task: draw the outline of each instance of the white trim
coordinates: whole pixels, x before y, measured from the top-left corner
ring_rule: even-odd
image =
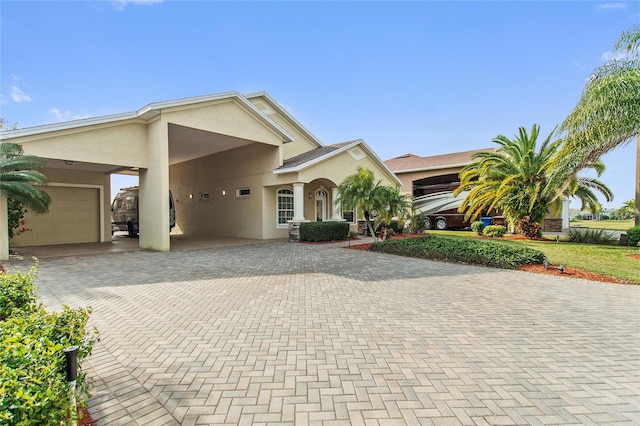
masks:
[[[273,174],[283,174],[299,172],[313,165],[317,164],[344,152],[349,150],[358,145],[362,146],[368,156],[372,158],[388,175],[398,186],[402,186],[402,182],[396,175],[368,146],[362,139],[358,139],[326,154],[303,163],[296,166],[283,169],[274,169]]]
[[[323,147],[324,145],[320,140],[307,129],[290,114],[272,98],[267,92],[263,91],[259,91],[242,95],[248,100],[253,98],[264,97],[278,113],[286,118],[290,121],[297,127],[309,138],[320,147]]]
[[[138,118],[148,123],[156,119],[160,114],[163,109],[192,105],[199,103],[235,98],[243,105],[254,113],[270,127],[282,136],[284,143],[293,141],[293,136],[282,127],[264,113],[246,98],[237,92],[226,92],[224,93],[198,96],[173,100],[150,103],[136,111],[63,122],[5,131],[0,133],[0,140],[8,139],[56,131],[66,130],[83,127],[119,122]]]
[[[104,186],[102,185],[83,184],[65,183],[51,183],[51,182],[46,185],[43,185],[43,187],[51,186],[56,187],[71,187],[80,188],[99,189],[99,209],[100,213],[99,217],[100,225],[100,242],[105,242],[105,238],[104,227],[105,223],[104,218]]]
[[[280,213],[279,198],[281,196],[278,191],[285,190],[290,190],[292,194],[281,194],[284,196],[291,197],[292,203],[294,202],[294,191],[292,186],[286,185],[285,186],[277,187],[275,192],[276,198],[276,228],[281,229],[288,228],[289,224],[287,223],[292,220],[288,220],[288,222],[283,224],[279,223],[279,211]]]
[[[239,187],[241,188],[236,188],[236,198],[250,198],[251,196],[251,188],[249,187]],[[246,194],[242,194],[239,192],[246,190],[249,192]]]

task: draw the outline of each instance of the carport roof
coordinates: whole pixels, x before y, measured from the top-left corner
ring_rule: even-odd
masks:
[[[4,131],[0,133],[1,139],[34,135],[50,132],[103,124],[113,123],[126,120],[139,119],[147,122],[160,114],[162,109],[184,106],[224,99],[235,99],[261,119],[268,126],[282,136],[284,142],[289,142],[293,141],[293,136],[286,131],[286,130],[265,114],[244,96],[238,92],[233,91],[216,94],[205,95],[151,103],[141,108],[136,111],[56,123]]]

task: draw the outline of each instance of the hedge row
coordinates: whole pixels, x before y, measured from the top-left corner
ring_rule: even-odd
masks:
[[[545,257],[543,253],[534,249],[507,244],[489,240],[465,239],[454,239],[437,236],[425,236],[421,237],[401,240],[395,240],[372,244],[370,250],[380,252],[410,257],[461,263],[482,265],[507,269],[515,269],[527,264],[542,264]]]
[[[627,236],[626,241],[627,246],[638,246],[640,243],[640,225],[632,228],[626,231]]]
[[[301,223],[299,231],[300,233],[300,240],[303,241],[319,242],[328,241],[337,241],[346,239],[349,233],[349,224],[345,222],[332,222],[307,222]]]
[[[0,274],[0,424],[21,425],[48,425],[75,424],[77,416],[69,395],[69,385],[66,381],[64,349],[71,346],[79,346],[78,357],[77,402],[82,406],[88,395],[88,387],[85,375],[81,369],[81,362],[90,354],[97,337],[97,330],[87,332],[86,327],[91,309],[74,309],[64,306],[62,312],[49,312],[37,301],[34,284],[37,269],[33,268],[30,273]]]

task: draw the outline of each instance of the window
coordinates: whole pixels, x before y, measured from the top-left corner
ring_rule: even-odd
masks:
[[[278,190],[277,195],[277,225],[280,227],[288,225],[288,221],[293,219],[294,215],[294,205],[293,190],[291,189],[286,188]]]
[[[351,210],[343,210],[342,212],[342,216],[345,221],[349,223],[354,223],[354,211],[353,209]]]
[[[236,196],[239,197],[246,197],[250,196],[251,192],[250,193],[250,188],[238,188],[236,192]]]

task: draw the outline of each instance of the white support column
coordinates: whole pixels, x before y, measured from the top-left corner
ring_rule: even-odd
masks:
[[[568,198],[563,198],[562,203],[562,230],[564,231],[569,229],[570,227],[569,207],[570,203],[570,199]]]
[[[0,260],[9,260],[9,248],[8,225],[8,214],[7,197],[0,193]]]
[[[304,214],[304,183],[298,182],[293,184],[294,211],[293,222],[299,222],[306,221]]]
[[[147,169],[141,169],[139,175],[139,197],[138,201],[139,215],[139,228],[140,232],[139,247],[159,251],[170,251],[169,201],[168,124],[161,118],[148,126],[148,147],[149,163]]]
[[[340,202],[337,202],[338,196],[338,188],[336,187],[332,187],[331,190],[332,191],[331,202],[332,213],[331,218],[332,221],[344,221],[341,214],[341,206]]]

